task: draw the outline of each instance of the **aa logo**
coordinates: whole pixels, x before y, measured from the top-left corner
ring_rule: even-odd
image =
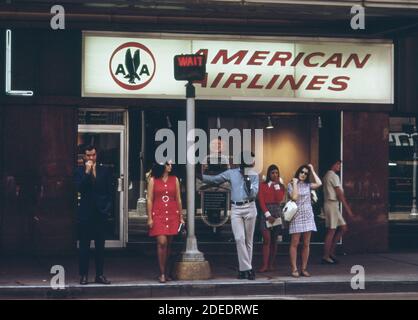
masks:
[[[114,81],[121,87],[128,90],[138,90],[143,88],[149,84],[153,78],[155,73],[156,67],[155,59],[151,51],[145,46],[136,42],[128,42],[119,46],[113,53],[109,62],[109,70]]]

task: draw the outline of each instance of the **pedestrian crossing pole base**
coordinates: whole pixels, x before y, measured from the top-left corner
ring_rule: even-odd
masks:
[[[176,280],[207,280],[211,278],[211,271],[210,266],[208,261],[181,261],[176,263],[175,268]]]

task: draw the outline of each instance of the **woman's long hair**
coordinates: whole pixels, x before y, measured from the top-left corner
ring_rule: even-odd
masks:
[[[311,171],[308,165],[307,164],[303,164],[305,165],[300,166],[297,170],[294,176],[295,179],[296,177],[299,181],[299,175],[303,169],[307,169],[308,171],[308,175],[306,177],[305,182],[309,182],[310,180],[310,175]]]
[[[273,164],[268,167],[268,168],[266,176],[266,180],[265,183],[267,184],[271,181],[270,176],[272,171],[277,170],[278,172],[279,181],[279,185],[284,188],[284,186],[280,181],[280,172],[279,167],[274,164]]]
[[[167,162],[163,164],[159,163],[155,163],[152,168],[151,175],[153,178],[158,179],[162,177],[164,173],[165,169],[165,167],[168,163]],[[170,173],[169,174],[170,176]]]

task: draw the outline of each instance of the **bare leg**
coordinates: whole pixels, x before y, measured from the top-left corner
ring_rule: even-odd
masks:
[[[302,270],[306,270],[309,258],[310,250],[310,245],[311,233],[310,231],[308,232],[303,233],[303,241],[302,260]]]
[[[166,265],[166,269],[165,267],[166,273],[165,272],[166,278],[166,280],[171,281],[171,275],[170,277],[171,269],[171,263],[170,265],[171,259],[171,247],[173,236],[167,236],[167,250]]]
[[[327,259],[326,260],[330,258],[331,250],[331,249],[333,245],[334,238],[336,231],[336,229],[328,229],[326,235],[324,245],[323,259]]]
[[[291,235],[291,242],[289,252],[290,256],[290,260],[292,271],[293,272],[297,270],[297,250],[300,239],[300,233],[296,233]]]
[[[162,236],[157,236],[157,252],[159,263],[160,272],[160,276],[159,278],[161,282],[165,282],[165,274],[167,255],[167,237],[164,235],[160,235]]]
[[[332,245],[330,249],[330,255],[334,256],[335,258],[336,254],[336,248],[337,244],[341,239],[344,234],[348,231],[347,225],[343,225],[343,226],[338,227],[337,231],[333,238]]]
[[[263,272],[267,271],[268,267],[269,258],[270,252],[270,247],[271,237],[270,232],[268,229],[264,229],[262,232],[263,239],[262,254],[262,265],[260,269],[259,268],[259,272]]]
[[[270,250],[269,265],[268,270],[273,271],[275,267],[275,261],[277,253],[277,240],[278,232],[276,231],[272,231],[271,233]]]

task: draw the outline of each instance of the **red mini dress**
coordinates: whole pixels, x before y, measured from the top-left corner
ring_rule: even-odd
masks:
[[[177,235],[180,222],[180,215],[178,205],[176,199],[176,176],[169,176],[165,183],[162,178],[156,179],[154,177],[153,200],[152,213],[153,225],[149,232],[149,236],[170,235]]]

